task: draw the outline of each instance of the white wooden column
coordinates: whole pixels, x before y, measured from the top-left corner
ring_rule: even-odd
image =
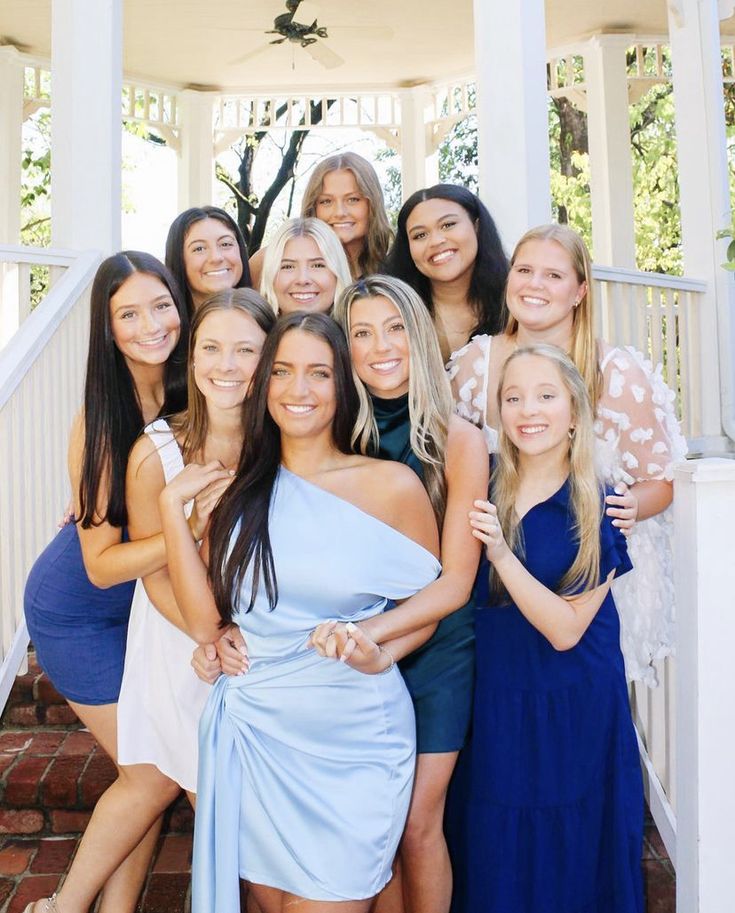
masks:
[[[594,259],[597,264],[635,269],[635,251],[633,185],[626,51],[632,39],[622,35],[599,35],[590,39],[584,46],[584,66],[587,91],[587,106],[592,214],[592,242]]]
[[[213,200],[214,156],[213,117],[212,96],[195,90],[184,90],[177,95],[177,110],[179,130],[178,206],[180,211],[196,206],[211,205]]]
[[[54,246],[75,249],[100,249],[106,253],[119,249],[121,231],[122,14],[122,0],[53,0],[52,11],[52,238]]]
[[[24,71],[23,63],[17,50],[13,47],[0,47],[0,244],[20,244],[20,212]]]
[[[677,830],[677,909],[687,913],[721,913],[732,908],[732,830],[735,819],[735,791],[732,787],[732,769],[735,746],[732,708],[735,703],[735,613],[732,609],[735,586],[735,563],[732,559],[732,545],[735,540],[735,460],[714,459],[689,462],[675,471],[675,576],[677,591]]]
[[[506,247],[510,250],[527,228],[551,221],[550,175],[545,34],[544,0],[525,0],[518,2],[503,0],[474,0],[475,63],[477,79],[477,104],[480,195],[494,217]]]
[[[726,241],[715,241],[715,232],[730,225],[730,209],[719,26],[718,0],[668,0],[677,137],[684,268],[685,275],[706,280],[709,287],[702,300],[699,331],[701,386],[705,393],[702,408],[703,439],[696,447],[704,452],[714,453],[726,446],[721,430],[724,422],[731,437],[735,437],[735,325],[733,321],[734,294],[733,276],[720,267],[725,260]]]
[[[402,195],[404,200],[415,191],[437,183],[436,158],[433,158],[433,168],[429,170],[430,158],[433,153],[429,138],[429,129],[426,119],[426,108],[429,101],[426,90],[422,85],[403,90],[400,94],[401,110],[401,126],[400,130]]]

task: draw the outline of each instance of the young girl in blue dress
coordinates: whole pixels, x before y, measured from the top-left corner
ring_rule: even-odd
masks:
[[[478,501],[469,516],[474,535],[484,543],[489,566],[478,576],[476,632],[477,676],[466,799],[463,814],[466,854],[460,860],[456,909],[494,913],[641,913],[643,909],[641,866],[643,795],[636,739],[629,709],[617,611],[609,588],[614,577],[631,569],[623,535],[603,512],[603,494],[594,472],[593,414],[585,383],[569,358],[555,346],[537,344],[515,350],[503,367],[498,390],[500,425],[499,449],[488,501]]]

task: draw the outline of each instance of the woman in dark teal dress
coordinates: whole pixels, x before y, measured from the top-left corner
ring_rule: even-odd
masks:
[[[643,795],[636,739],[628,702],[618,616],[609,584],[631,568],[624,537],[603,512],[605,494],[595,476],[591,406],[582,377],[562,349],[540,344],[517,350],[506,363],[499,385],[500,444],[489,501],[479,501],[470,516],[474,533],[486,546],[487,561],[478,578],[476,636],[477,672],[472,735],[461,819],[464,831],[454,910],[470,913],[643,913],[641,864]]]
[[[458,754],[465,741],[470,720],[473,673],[472,609],[468,603],[479,560],[478,544],[467,528],[467,515],[474,500],[487,490],[488,462],[481,432],[452,414],[451,397],[433,324],[424,303],[408,285],[395,278],[375,276],[350,285],[335,305],[335,315],[348,337],[361,406],[352,443],[364,452],[405,463],[417,473],[428,491],[441,532],[442,573],[438,580],[384,616],[360,624],[367,635],[386,648],[428,626],[436,629],[430,641],[399,663],[414,703],[417,728],[417,770],[410,813],[400,850],[402,888],[407,912],[447,913],[451,894],[451,869],[443,832],[443,815],[447,788]],[[339,655],[343,641],[342,625],[322,625],[315,639],[325,652]],[[396,879],[386,892],[400,890]]]

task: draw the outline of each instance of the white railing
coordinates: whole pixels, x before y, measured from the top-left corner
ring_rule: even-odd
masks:
[[[677,396],[677,409],[685,436],[691,439],[701,434],[700,421],[702,398],[706,393],[701,382],[701,369],[704,356],[699,331],[699,308],[706,290],[706,283],[696,280],[598,266],[593,269],[594,290],[596,298],[597,334],[613,344],[632,345],[646,355],[654,365],[662,363],[664,379]],[[672,656],[655,662],[659,685],[654,690],[636,682],[631,688],[631,706],[639,740],[647,801],[670,858],[675,864],[677,843],[676,662]]]
[[[24,247],[15,245],[0,245],[0,351],[5,346],[31,312],[33,303],[32,288],[32,273],[37,270],[36,276],[46,287],[47,293],[63,273],[74,263],[77,255],[69,250]]]
[[[735,563],[731,554],[735,535],[735,461],[722,459],[693,460],[676,468],[674,514],[676,528],[674,562],[677,597],[676,780],[677,784],[676,837],[677,910],[683,913],[729,913],[733,908],[732,861],[735,791],[732,787],[732,768],[735,743],[732,710],[735,699],[735,614],[732,610],[735,587]]]
[[[69,427],[81,401],[89,325],[89,299],[92,280],[100,259],[98,252],[79,253],[39,306],[28,316],[0,354],[0,564],[0,711],[4,705],[13,681],[24,660],[28,637],[23,618],[23,594],[26,575],[38,555],[52,536],[69,496],[66,465],[66,451]]]
[[[699,303],[706,290],[706,282],[660,274],[596,266],[593,270],[599,336],[616,345],[631,345],[643,352],[654,364],[662,363],[664,379],[677,396],[677,409],[684,434],[688,439],[702,435],[700,420],[702,399],[706,394],[701,382],[701,340],[699,332]]]

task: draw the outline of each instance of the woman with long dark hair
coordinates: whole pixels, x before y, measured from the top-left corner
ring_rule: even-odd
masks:
[[[236,222],[226,211],[218,207],[208,205],[184,210],[171,224],[166,241],[165,260],[183,294],[190,320],[198,305],[210,296],[228,288],[251,287],[251,281],[246,248],[242,234]]]
[[[367,641],[356,623],[382,611],[389,600],[406,598],[430,582],[439,571],[437,530],[430,501],[416,475],[404,465],[353,454],[350,440],[358,405],[346,342],[340,328],[324,314],[294,314],[282,317],[265,344],[246,411],[244,447],[235,479],[218,507],[202,551],[208,570],[190,537],[182,507],[209,480],[217,465],[189,466],[162,492],[160,503],[172,582],[179,607],[194,639],[206,642],[216,639],[223,623],[235,621],[244,633],[251,663],[247,676],[222,676],[213,688],[200,728],[200,764],[193,872],[193,913],[240,913],[238,874],[246,880],[263,913],[273,913],[303,903],[314,913],[327,913],[337,902],[344,913],[365,913],[391,874],[393,856],[405,822],[413,777],[415,738],[412,704],[395,664],[402,645],[396,642],[394,654]],[[350,665],[323,658],[306,643],[313,628],[330,617],[343,619],[357,646]]]
[[[508,264],[496,226],[488,210],[476,195],[463,187],[447,184],[438,184],[414,193],[404,203],[399,213],[395,240],[387,258],[385,272],[404,280],[419,294],[431,313],[445,360],[477,333],[494,333],[499,329],[504,287],[508,271]]]
[[[91,324],[83,412],[76,418],[70,437],[68,462],[76,521],[64,526],[33,566],[26,585],[24,605],[29,632],[42,668],[81,720],[113,760],[117,759],[116,706],[122,674],[129,612],[135,580],[166,565],[164,536],[128,542],[125,481],[128,452],[145,425],[160,414],[180,411],[186,403],[186,362],[188,319],[173,278],[163,264],[146,253],[126,251],[105,259],[96,273],[91,294]],[[69,877],[64,885],[65,913],[87,910],[98,890],[90,885],[107,882],[100,910],[111,913],[134,910],[159,827],[154,825],[135,851],[117,871],[96,855],[94,827],[91,822],[75,858],[76,878]],[[161,811],[176,792],[160,786]],[[41,901],[49,911],[55,910],[55,900]],[[136,809],[128,808],[122,818],[133,819]]]

